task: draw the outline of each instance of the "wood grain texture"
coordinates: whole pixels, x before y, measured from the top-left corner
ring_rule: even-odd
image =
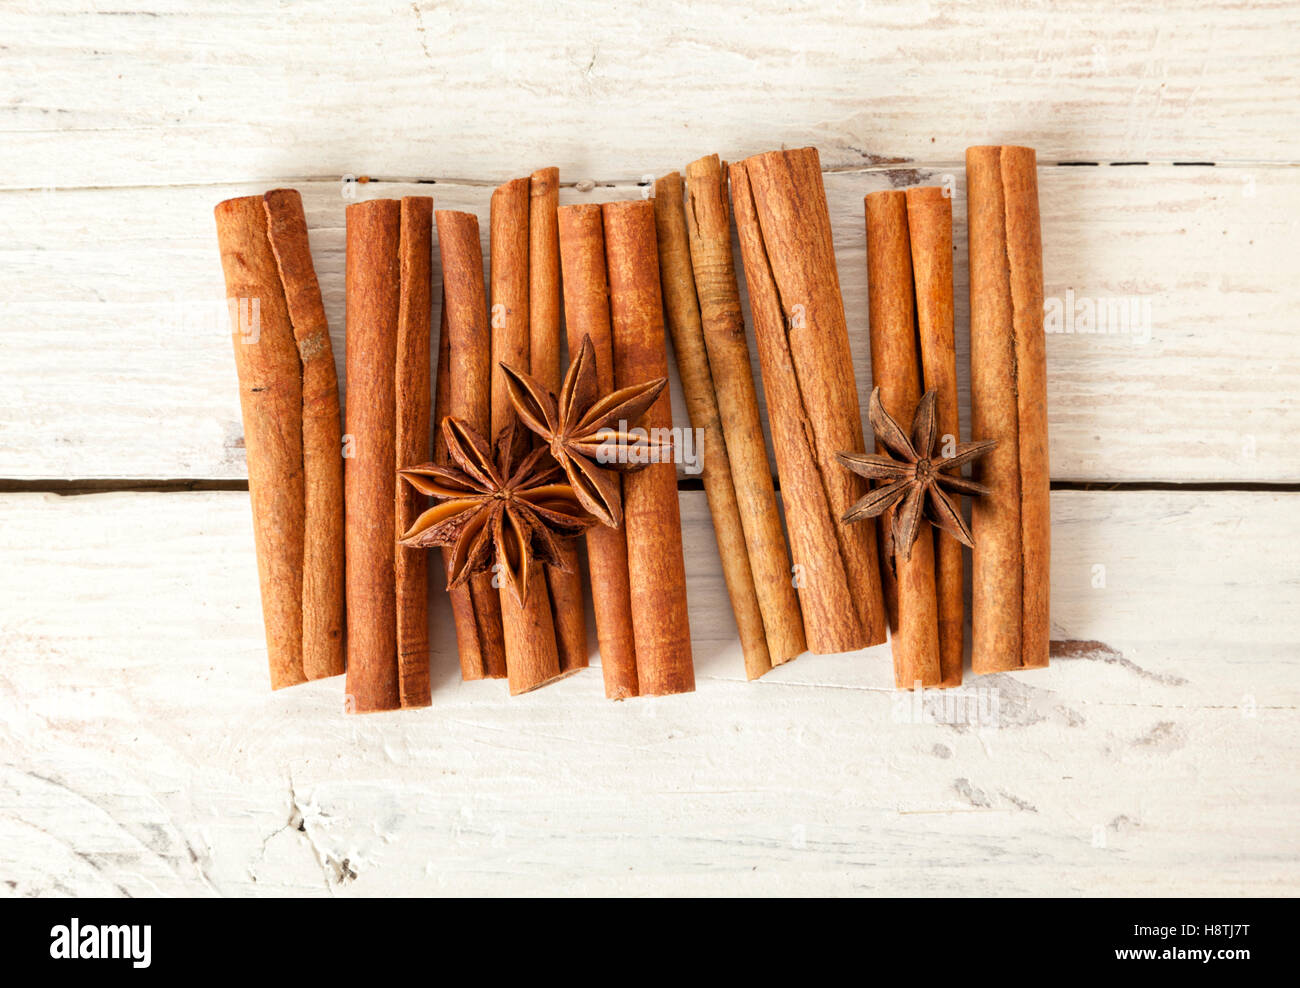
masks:
[[[248,0],[207,8],[182,0],[156,0],[111,18],[92,0],[5,4],[0,20],[6,50],[0,74],[0,172],[7,187],[143,185],[355,175],[413,178],[469,176],[497,183],[535,159],[539,140],[563,175],[600,181],[666,173],[705,152],[701,139],[737,160],[780,142],[820,146],[827,166],[849,167],[889,160],[959,160],[963,147],[976,142],[1034,143],[1044,160],[1300,160],[1300,115],[1287,83],[1298,75],[1300,14],[1292,4],[1243,5],[1233,0],[1177,0],[1161,4],[1065,2],[855,2],[794,7],[779,0],[753,0],[740,17],[726,0],[711,0],[649,12],[583,0],[555,3],[544,18],[519,17],[517,3],[387,0],[346,7],[320,0],[270,7]]]
[[[1082,481],[1300,481],[1300,448],[1287,429],[1300,393],[1300,356],[1295,347],[1292,255],[1300,197],[1300,168],[1066,168],[1042,167],[1040,173],[1046,295],[1060,304],[1136,299],[1150,332],[1047,334],[1050,456],[1054,479]],[[0,393],[0,478],[242,478],[246,475],[220,268],[212,237],[211,207],[222,198],[265,191],[261,184],[182,189],[0,193],[0,300],[8,317],[0,330],[9,376]],[[864,408],[870,379],[862,195],[895,184],[954,182],[954,241],[967,243],[963,172],[957,168],[826,175],[826,185],[857,380]],[[331,182],[300,184],[337,361],[342,361],[344,191],[363,197],[428,194],[430,186],[381,183],[349,188]],[[954,268],[962,421],[968,423],[968,288],[966,251],[958,250]],[[474,210],[486,237],[490,187],[437,184],[438,208]],[[561,203],[641,197],[635,185],[582,191],[561,189]],[[674,421],[689,421],[674,378]],[[152,218],[146,227],[131,221],[143,208]],[[435,256],[435,285],[443,277]]]
[[[983,677],[959,690],[927,694],[921,706],[894,691],[887,647],[839,656],[806,656],[747,684],[701,491],[681,495],[699,694],[609,705],[596,669],[514,700],[501,682],[462,683],[443,592],[433,594],[433,710],[345,718],[338,679],[268,694],[247,493],[210,493],[0,496],[0,650],[6,657],[0,688],[0,869],[14,894],[391,894],[425,892],[892,892],[1119,894],[1293,893],[1300,885],[1295,818],[1300,811],[1299,562],[1273,549],[1300,509],[1298,494],[1067,492],[1054,494],[1053,638],[1058,641],[1051,669]]]

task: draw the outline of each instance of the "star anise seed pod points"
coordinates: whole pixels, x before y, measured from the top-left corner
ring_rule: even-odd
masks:
[[[569,365],[558,397],[535,378],[501,363],[511,401],[521,423],[545,440],[545,447],[561,466],[580,504],[603,524],[618,528],[622,519],[621,494],[617,476],[612,471],[632,472],[653,463],[671,460],[671,443],[659,441],[635,426],[668,385],[666,377],[621,389],[599,396],[595,347],[586,335],[578,353]]]
[[[967,546],[973,546],[973,538],[957,506],[947,492],[977,496],[989,493],[988,488],[953,471],[991,451],[998,444],[992,440],[958,444],[952,457],[935,456],[937,436],[936,393],[928,390],[917,404],[909,434],[885,411],[878,386],[872,392],[867,413],[876,437],[894,456],[864,453],[836,453],[840,464],[860,476],[885,483],[869,491],[841,519],[847,523],[877,516],[894,507],[891,530],[895,551],[908,560],[923,520],[928,520]]]
[[[584,511],[571,485],[561,481],[561,470],[544,446],[534,450],[516,462],[521,445],[516,439],[514,422],[502,429],[493,447],[464,420],[449,417],[442,422],[448,453],[458,466],[429,463],[400,470],[399,475],[417,490],[434,498],[437,503],[422,513],[399,541],[402,545],[419,548],[451,546],[448,562],[448,590],[465,584],[472,575],[497,563],[517,601],[524,607],[533,570],[538,562],[566,569],[558,540],[578,535],[596,520]]]

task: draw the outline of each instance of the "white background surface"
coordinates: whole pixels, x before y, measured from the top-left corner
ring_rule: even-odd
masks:
[[[840,3],[800,11],[778,4],[129,3],[57,0],[0,7],[0,551],[0,894],[799,893],[1294,894],[1297,889],[1300,630],[1297,219],[1300,202],[1300,11],[1295,4]],[[1039,149],[1047,296],[1149,300],[1151,334],[1048,336],[1053,502],[1053,666],[1047,671],[967,679],[963,708],[894,694],[887,647],[841,656],[806,656],[747,685],[702,492],[682,492],[698,693],[616,704],[604,700],[598,669],[513,700],[499,683],[461,684],[441,592],[431,710],[346,718],[339,680],[268,692],[231,344],[212,312],[224,295],[210,209],[220,199],[289,184],[302,190],[338,358],[342,358],[343,175],[368,176],[359,197],[431,193],[437,205],[480,212],[495,182],[555,163],[570,203],[641,195],[637,182],[714,151],[730,159],[784,145],[817,144],[822,154],[860,391],[869,381],[861,196],[875,188],[951,179],[956,189],[959,366],[965,384],[964,147],[1000,141]]]

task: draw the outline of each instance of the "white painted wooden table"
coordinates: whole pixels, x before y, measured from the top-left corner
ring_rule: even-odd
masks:
[[[801,893],[1295,894],[1300,888],[1300,554],[1300,338],[1296,246],[1300,188],[1300,10],[1294,3],[837,3],[795,11],[771,0],[669,4],[325,3],[18,0],[0,6],[0,551],[0,894]],[[714,151],[730,157],[812,142],[822,151],[861,392],[869,379],[861,196],[887,184],[956,183],[958,299],[966,292],[962,155],[969,143],[1023,142],[1039,149],[1047,295],[1063,300],[1135,299],[1150,321],[1127,333],[1055,334],[1048,338],[1053,500],[1053,664],[1049,671],[968,679],[962,707],[893,693],[888,649],[803,658],[747,685],[701,492],[682,491],[699,692],[620,705],[604,701],[598,669],[513,701],[499,683],[461,684],[440,593],[432,710],[357,718],[343,715],[337,679],[271,695],[267,685],[233,362],[217,309],[224,294],[210,209],[219,199],[289,183],[302,190],[338,356],[342,355],[343,216],[347,198],[423,192],[485,218],[490,185],[547,163],[561,166],[565,202],[640,195],[639,181]]]

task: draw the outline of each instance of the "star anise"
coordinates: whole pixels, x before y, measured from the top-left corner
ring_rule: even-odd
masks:
[[[512,404],[522,423],[545,440],[552,456],[562,467],[581,505],[602,523],[615,528],[621,524],[622,510],[618,482],[611,470],[630,472],[670,459],[671,443],[658,441],[635,425],[667,386],[666,377],[624,388],[601,397],[598,388],[595,347],[586,335],[578,352],[568,367],[558,399],[541,382],[502,363]]]
[[[521,607],[526,603],[531,574],[538,562],[565,569],[565,554],[558,552],[557,540],[578,535],[595,521],[585,513],[546,448],[540,447],[520,459],[514,423],[500,430],[493,450],[485,439],[462,419],[447,417],[442,424],[450,456],[459,467],[429,463],[400,470],[400,476],[418,490],[439,502],[421,514],[399,541],[402,545],[417,547],[453,546],[447,564],[449,590],[464,584],[475,573],[489,569],[497,561]]]
[[[869,404],[869,419],[879,441],[896,456],[837,452],[839,462],[859,476],[887,482],[862,497],[843,517],[844,523],[874,517],[902,502],[893,517],[891,529],[896,554],[908,560],[924,516],[964,544],[973,547],[973,539],[959,509],[944,488],[959,494],[985,495],[990,489],[957,474],[947,473],[979,458],[997,445],[996,439],[959,444],[951,457],[934,456],[937,431],[934,390],[926,392],[917,405],[910,437],[884,409],[878,387],[873,390]]]

